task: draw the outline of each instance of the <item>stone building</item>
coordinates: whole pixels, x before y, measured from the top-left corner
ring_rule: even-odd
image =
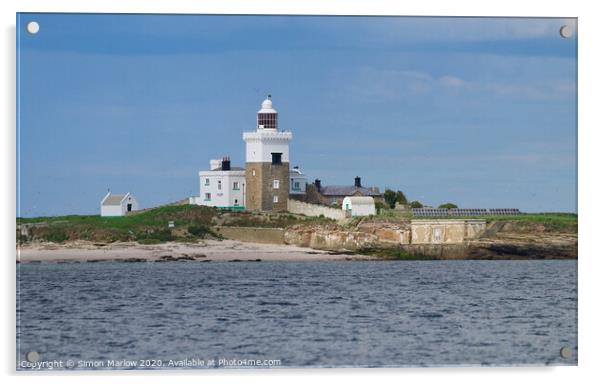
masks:
[[[315,181],[312,188],[308,188],[308,198],[315,199],[317,196],[317,203],[328,205],[342,205],[344,198],[348,196],[361,196],[372,197],[377,202],[384,202],[383,194],[380,192],[378,187],[364,187],[361,183],[361,179],[358,175],[354,181],[354,185],[346,186],[321,186],[321,180],[317,179]],[[311,189],[311,194],[309,191]]]

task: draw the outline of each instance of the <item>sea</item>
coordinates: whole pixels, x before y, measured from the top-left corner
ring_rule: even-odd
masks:
[[[577,262],[573,260],[535,260],[531,261],[361,261],[277,262],[193,262],[135,263],[109,262],[54,264],[17,264],[17,370],[203,369],[272,369],[314,367],[362,367],[576,365],[578,360],[577,331]]]

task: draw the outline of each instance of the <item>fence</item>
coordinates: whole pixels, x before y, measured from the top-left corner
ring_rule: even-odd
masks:
[[[509,216],[520,215],[521,213],[517,208],[504,208],[482,209],[476,209],[454,208],[450,209],[438,208],[412,208],[412,215],[415,217],[443,217],[447,216],[454,217],[483,216]]]

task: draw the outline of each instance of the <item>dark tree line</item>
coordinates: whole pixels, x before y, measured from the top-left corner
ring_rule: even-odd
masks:
[[[414,201],[408,202],[407,198],[403,192],[399,190],[395,191],[390,189],[386,189],[383,195],[386,204],[389,208],[394,209],[397,204],[405,205],[409,205],[410,208],[423,208],[423,204],[418,201]],[[455,208],[459,208],[456,204],[448,202],[443,204],[439,205],[439,208],[444,208],[448,209]]]

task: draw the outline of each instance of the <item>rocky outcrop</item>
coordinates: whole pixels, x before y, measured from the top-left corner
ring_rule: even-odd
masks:
[[[518,260],[551,259],[577,259],[577,243],[566,243],[562,244],[554,243],[545,244],[523,243],[495,242],[482,242],[476,241],[463,244],[413,244],[400,246],[398,250],[406,253],[417,258],[448,260]]]
[[[542,242],[535,243],[531,242],[476,242],[469,245],[465,258],[470,259],[577,259],[578,255],[578,250],[577,241],[559,242],[558,241]]]
[[[287,228],[284,234],[284,243],[301,246],[334,251],[349,250],[359,252],[368,249],[374,254],[378,254],[381,249],[383,255],[390,255],[392,251],[406,254],[415,258],[438,259],[576,259],[578,247],[576,228],[554,229],[538,223],[510,222],[490,222],[481,234],[475,238],[457,243],[425,244],[426,243],[412,244],[410,223],[394,223],[367,221],[345,229],[339,226],[295,226]]]
[[[390,244],[409,244],[411,241],[411,229],[409,223],[405,222],[395,222],[393,223],[373,221],[363,221],[358,224],[356,228],[361,232],[374,234],[377,238],[378,242]]]
[[[316,227],[294,226],[286,230],[284,236],[284,242],[288,244],[317,249],[338,251],[341,250],[356,250],[367,247],[372,247],[378,245],[378,237],[374,234],[364,232],[324,227]]]

